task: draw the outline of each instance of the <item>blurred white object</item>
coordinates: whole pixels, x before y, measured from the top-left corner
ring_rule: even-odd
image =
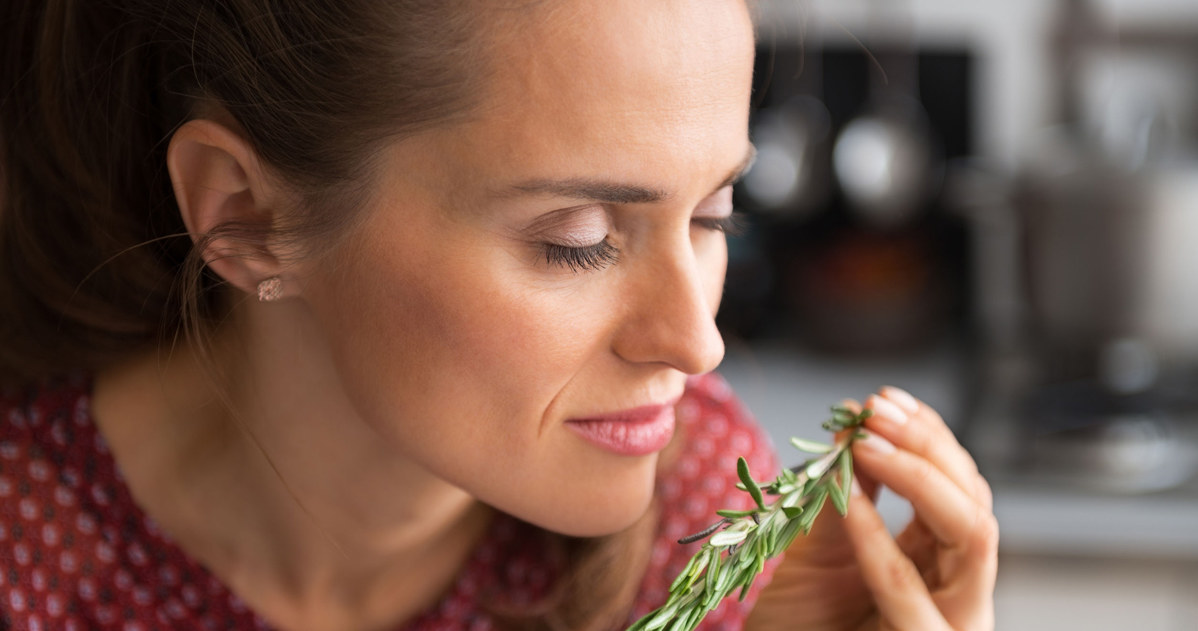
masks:
[[[1142,205],[1128,211],[1136,213],[1145,223],[1144,241],[1141,245],[1142,283],[1134,317],[1135,328],[1141,331],[1158,348],[1170,355],[1198,356],[1198,235],[1198,160],[1184,163],[1176,162],[1148,173]]]
[[[856,214],[872,224],[886,226],[902,223],[921,211],[931,189],[933,160],[927,123],[918,104],[904,100],[875,107],[875,110],[850,122],[841,133],[836,143],[833,155],[834,169],[841,187]]]
[[[823,205],[828,195],[828,148],[831,131],[831,117],[823,103],[814,97],[804,95],[795,97],[776,107],[761,110],[757,113],[752,133],[757,150],[755,163],[743,180],[744,191],[762,211],[793,217],[809,214]]]
[[[939,179],[938,158],[931,128],[919,99],[918,55],[914,37],[914,12],[911,3],[891,0],[875,0],[869,4],[871,38],[869,43],[877,49],[876,70],[870,88],[871,93],[864,113],[847,124],[837,138],[832,158],[834,172],[852,211],[865,222],[883,228],[896,226],[906,222],[925,209],[934,181]]]

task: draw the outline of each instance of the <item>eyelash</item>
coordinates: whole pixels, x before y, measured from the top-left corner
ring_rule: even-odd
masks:
[[[711,218],[707,217],[699,217],[692,220],[703,228],[723,232],[731,236],[740,236],[744,234],[746,227],[745,216],[743,212],[738,211],[734,211],[731,215],[724,217]]]
[[[542,245],[545,262],[551,265],[567,268],[573,273],[601,270],[618,261],[620,250],[605,239],[593,245],[577,247],[548,243]],[[729,235],[738,236],[744,232],[743,213],[735,212],[728,217],[699,217],[692,220],[697,225],[707,230],[722,232]]]
[[[574,273],[582,271],[598,271],[617,261],[619,250],[605,239],[593,245],[581,247],[574,247],[548,243],[542,245],[545,260],[548,264],[567,268]]]

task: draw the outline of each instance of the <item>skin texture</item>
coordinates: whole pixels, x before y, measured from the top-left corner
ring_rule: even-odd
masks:
[[[565,425],[569,420],[672,401],[682,393],[686,376],[714,370],[724,353],[714,322],[728,254],[716,221],[732,212],[729,184],[752,155],[747,133],[754,41],[746,6],[730,0],[611,1],[540,4],[499,36],[494,48],[495,73],[473,118],[391,143],[372,165],[370,196],[351,232],[318,257],[299,244],[269,241],[258,247],[218,240],[204,253],[208,266],[241,294],[207,357],[187,345],[136,358],[98,376],[93,411],[135,496],[156,522],[258,612],[284,629],[366,629],[391,627],[431,604],[450,582],[488,523],[489,505],[556,532],[589,536],[618,532],[642,516],[651,498],[657,455],[620,456],[588,443]],[[894,442],[902,456],[860,453],[861,474],[911,497],[920,520],[913,535],[896,543],[878,527],[870,502],[856,498],[848,521],[820,524],[820,535],[793,549],[756,613],[755,628],[792,628],[806,619],[818,628],[983,628],[993,581],[993,547],[960,544],[960,534],[989,514],[974,467],[933,412],[922,408],[905,431],[874,420],[869,427]],[[196,237],[227,221],[283,222],[299,200],[257,157],[230,121],[213,118],[187,122],[173,136],[167,162],[185,224]],[[283,298],[262,304],[254,299],[259,281],[278,276]],[[917,571],[937,567],[930,595]]]
[[[723,345],[714,323],[726,264],[726,241],[713,222],[732,213],[729,181],[747,166],[751,150],[747,132],[754,41],[747,8],[733,1],[556,3],[501,34],[484,105],[471,120],[394,142],[377,158],[370,199],[350,233],[318,258],[291,244],[268,242],[261,249],[219,240],[204,253],[209,267],[245,294],[218,338],[213,357],[231,388],[223,393],[209,385],[193,348],[142,358],[100,377],[95,414],[140,503],[183,545],[264,616],[287,628],[383,628],[427,606],[448,583],[487,522],[478,500],[551,530],[574,535],[601,535],[623,530],[643,514],[652,496],[657,454],[627,457],[595,447],[564,426],[567,420],[676,400],[688,375],[712,371],[723,357]],[[195,236],[226,221],[284,221],[296,201],[226,120],[191,120],[172,137],[168,164],[184,220]],[[284,297],[268,304],[252,300],[259,280],[280,276]],[[604,240],[617,251],[570,264],[566,248],[592,247]]]
[[[732,3],[711,3],[707,10],[668,16],[665,5],[648,10],[646,27],[630,30],[618,17],[629,9],[611,5],[594,21],[567,9],[503,44],[523,63],[506,66],[491,105],[478,121],[418,138],[388,154],[377,209],[352,237],[332,274],[296,269],[297,283],[331,342],[332,357],[348,395],[367,424],[402,455],[480,499],[549,529],[576,535],[601,535],[624,528],[642,514],[650,501],[657,455],[633,458],[600,451],[563,427],[565,420],[669,401],[681,395],[685,376],[714,369],[724,350],[713,320],[721,292],[726,255],[723,235],[698,223],[695,218],[729,216],[732,199],[719,186],[745,163],[752,41],[744,9]],[[520,192],[531,181],[589,179],[643,187],[669,195],[657,203],[604,204],[561,194]],[[575,271],[546,261],[544,243],[595,244],[605,237],[620,253],[604,269]],[[660,55],[649,62],[631,53],[661,37]],[[543,45],[565,35],[573,54],[550,53]],[[630,47],[611,47],[615,39],[632,38]],[[690,50],[697,39],[705,42],[701,55]],[[665,35],[675,26],[689,36]],[[586,23],[587,34],[572,32]]]

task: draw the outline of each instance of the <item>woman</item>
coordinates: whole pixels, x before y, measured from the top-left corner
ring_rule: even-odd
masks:
[[[745,454],[761,479],[775,466],[767,443],[714,374],[724,349],[713,321],[722,287],[731,184],[752,162],[747,124],[754,43],[748,8],[738,0],[643,2],[313,1],[123,2],[27,2],[8,9],[3,75],[4,205],[0,222],[0,301],[6,305],[0,364],[6,382],[0,476],[3,626],[14,628],[279,628],[283,629],[618,628],[663,600],[663,588],[693,550],[669,542],[738,499],[729,460]],[[996,535],[987,486],[935,413],[899,390],[871,396],[870,437],[855,448],[863,488],[884,484],[913,501],[917,520],[896,540],[887,535],[865,493],[854,494],[848,519],[827,518],[789,551],[766,588],[711,614],[707,628],[811,628],[981,629],[990,627]]]

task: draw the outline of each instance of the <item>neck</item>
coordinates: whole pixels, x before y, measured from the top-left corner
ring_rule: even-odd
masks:
[[[283,628],[326,629],[383,627],[403,620],[432,604],[453,579],[488,522],[487,511],[471,497],[404,456],[356,413],[316,332],[298,302],[273,304],[268,310],[249,303],[217,337],[206,365],[195,348],[181,348],[166,358],[157,352],[98,376],[94,406],[97,424],[105,435],[137,501],[190,554],[197,558],[261,615]]]

